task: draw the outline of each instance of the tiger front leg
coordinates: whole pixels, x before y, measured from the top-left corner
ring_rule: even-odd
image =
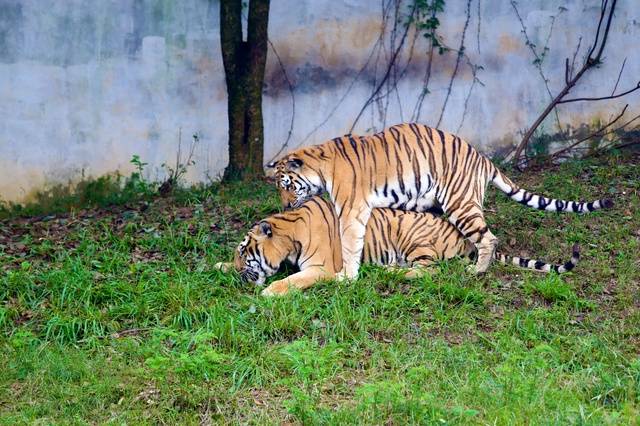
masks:
[[[324,269],[326,268],[318,267],[311,267],[281,280],[275,281],[261,292],[261,296],[282,296],[287,294],[292,289],[297,289],[302,290],[311,287],[318,281],[322,279],[329,279],[335,276]]]
[[[357,211],[353,210],[344,212],[340,221],[343,267],[341,271],[335,276],[338,281],[346,279],[354,279],[357,277],[363,251],[366,226],[371,214],[371,208],[364,208]]]

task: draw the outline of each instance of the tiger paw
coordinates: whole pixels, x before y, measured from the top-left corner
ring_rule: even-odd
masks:
[[[261,295],[266,297],[281,296],[286,295],[289,290],[289,283],[281,281],[276,281],[266,288],[262,290]]]
[[[354,279],[357,275],[356,273],[356,276],[352,276],[352,275],[347,273],[345,269],[343,268],[341,271],[336,274],[335,279],[337,282],[341,282],[346,281],[352,279]]]
[[[486,273],[486,270],[489,268],[483,268],[485,269],[480,268],[475,264],[470,264],[472,265],[467,265],[466,269],[467,271],[468,272],[475,275],[480,275]]]
[[[356,269],[355,273],[353,272],[348,272],[348,268],[343,268],[342,270],[335,275],[335,280],[339,282],[345,281],[348,280],[356,279],[358,274],[357,269]]]
[[[224,262],[219,262],[214,265],[214,268],[220,270],[224,272],[230,272],[232,269],[233,271],[233,265],[232,263]]]

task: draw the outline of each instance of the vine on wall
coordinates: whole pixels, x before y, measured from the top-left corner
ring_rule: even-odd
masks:
[[[465,21],[457,49],[449,46],[439,30],[446,6],[445,0],[413,0],[407,3],[400,0],[383,0],[383,11],[390,9],[394,11],[393,16],[390,13],[383,13],[383,24],[379,40],[382,50],[390,52],[385,58],[386,62],[383,66],[384,72],[381,79],[377,80],[369,97],[365,102],[353,122],[349,131],[353,130],[371,104],[376,104],[378,113],[377,120],[371,108],[371,121],[369,130],[377,130],[378,126],[384,128],[387,124],[386,119],[391,95],[395,93],[401,121],[405,121],[403,109],[398,90],[398,84],[406,74],[413,61],[421,54],[425,55],[426,63],[418,96],[408,121],[421,122],[422,108],[426,98],[431,93],[430,88],[433,66],[439,58],[447,54],[456,54],[456,59],[449,81],[436,126],[440,125],[447,107],[454,84],[460,72],[461,66],[467,66],[472,75],[472,83],[466,96],[464,108],[458,128],[462,127],[466,116],[469,100],[473,91],[477,84],[483,84],[477,76],[484,67],[473,63],[465,52],[465,40],[471,18],[473,0],[466,0]],[[426,40],[426,51],[416,53],[417,40],[421,37]],[[407,13],[403,16],[399,14],[402,4],[406,5]],[[477,32],[477,45],[479,50],[480,28],[478,23]],[[378,56],[373,70],[378,71]],[[389,25],[387,20],[393,18],[393,25]],[[478,5],[478,22],[480,22],[480,9]],[[403,62],[403,50],[408,51]],[[389,28],[389,35],[384,34]],[[479,6],[480,0],[476,0]],[[387,39],[389,44],[386,48]]]
[[[440,110],[438,124],[442,120],[454,85],[460,73],[461,67],[467,67],[473,78],[465,99],[463,114],[460,118],[458,129],[462,127],[473,90],[478,84],[483,85],[478,76],[483,67],[472,62],[466,53],[465,41],[470,21],[473,2],[477,2],[477,19],[476,38],[477,50],[480,51],[480,0],[467,0],[465,22],[461,38],[456,48],[452,48],[439,31],[446,8],[446,0],[380,0],[380,12],[381,20],[380,31],[364,63],[357,71],[348,83],[344,92],[326,116],[307,134],[293,146],[289,146],[293,127],[293,117],[295,113],[295,99],[294,88],[287,76],[285,68],[271,42],[270,47],[277,59],[289,87],[292,105],[292,120],[287,138],[271,161],[287,150],[304,145],[314,134],[328,123],[345,100],[352,94],[353,88],[367,76],[371,83],[371,92],[358,111],[351,125],[350,132],[368,115],[369,124],[366,131],[375,131],[386,126],[389,108],[393,101],[398,108],[401,121],[420,121],[425,100],[431,92],[433,64],[446,54],[456,54],[455,66],[451,71],[446,96]],[[398,85],[408,75],[410,68],[419,59],[425,63],[421,87],[415,89],[419,94],[414,104],[408,108],[405,101],[401,100]]]
[[[447,66],[449,75],[439,112],[433,112],[433,117],[439,117],[432,122],[436,127],[442,124],[454,87],[463,71],[470,73],[472,78],[465,95],[463,109],[456,132],[460,131],[465,121],[471,98],[478,86],[483,86],[480,76],[483,66],[473,62],[467,53],[470,32],[475,32],[474,46],[477,53],[481,53],[481,0],[465,0],[464,19],[458,36],[447,40],[440,31],[442,23],[446,18],[447,0],[380,0],[380,31],[363,64],[353,75],[345,90],[326,116],[307,134],[295,146],[305,145],[315,133],[329,122],[343,103],[352,93],[357,84],[366,80],[372,89],[353,118],[349,132],[367,122],[366,131],[376,131],[387,126],[387,117],[391,106],[397,109],[401,121],[419,122],[423,120],[423,105],[432,92],[434,68]],[[550,43],[558,18],[568,10],[561,6],[550,17],[548,29],[539,46],[533,40],[515,0],[509,0],[515,19],[519,22],[525,45],[532,54],[532,66],[536,69],[551,104],[528,130],[516,153],[517,158],[522,148],[547,115],[552,114],[560,135],[569,136],[569,127],[564,130],[558,108],[561,103],[578,101],[582,99],[568,100],[562,99],[586,70],[600,63],[616,0],[602,0],[601,12],[594,43],[582,67],[578,70],[582,37],[578,38],[575,50],[566,62],[565,79],[569,88],[560,96],[553,93],[549,84],[550,78],[544,66],[547,62]],[[411,104],[401,98],[398,86],[408,74],[416,69],[418,62],[421,69],[421,87],[416,87],[417,99]],[[611,96],[591,99],[608,99],[621,96],[637,89],[616,94],[617,82]],[[292,120],[287,140],[277,155],[287,149],[294,125]],[[291,94],[293,115],[295,113],[295,100],[293,87],[287,78]],[[474,12],[476,25],[473,29],[471,23]],[[455,54],[455,61],[451,64],[451,56]],[[284,73],[284,66],[279,62]],[[617,80],[624,68],[624,63]]]

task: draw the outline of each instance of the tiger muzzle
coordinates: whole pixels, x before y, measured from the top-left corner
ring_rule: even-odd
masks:
[[[243,269],[240,274],[241,280],[244,282],[255,282],[259,280],[260,275],[257,271],[249,269]]]

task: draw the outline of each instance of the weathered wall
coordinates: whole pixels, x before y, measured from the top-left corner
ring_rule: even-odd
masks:
[[[218,1],[201,0],[0,0],[0,199],[19,201],[53,184],[64,183],[119,170],[127,174],[133,153],[149,163],[150,178],[162,178],[161,163],[175,160],[179,128],[186,144],[191,133],[200,133],[201,141],[188,177],[193,182],[217,177],[226,166],[226,96],[219,41]],[[381,0],[272,0],[269,34],[294,87],[295,118],[289,147],[319,142],[347,131],[372,89],[372,83],[382,77],[390,41],[370,59],[381,31]],[[461,64],[439,127],[458,133],[486,151],[513,142],[545,105],[549,96],[523,37],[521,25],[509,1],[471,0],[465,44],[470,63],[484,67],[476,73],[482,84],[476,84],[466,102],[473,78],[465,59]],[[517,4],[529,36],[540,52],[548,36],[552,17],[556,17],[542,68],[554,93],[563,85],[564,57],[572,55],[579,37],[583,37],[579,62],[591,42],[599,11],[600,0],[536,0]],[[618,88],[633,87],[640,76],[640,25],[633,1],[619,2],[602,68],[587,75],[575,91],[575,95],[605,95],[610,94],[624,58],[628,58]],[[424,40],[418,36],[411,62],[394,92],[365,113],[355,130],[363,132],[410,119],[421,91],[426,60]],[[270,51],[264,98],[266,148],[265,161],[273,156],[287,138],[292,110],[291,93],[274,54]],[[418,120],[434,126],[440,116],[457,55],[451,51],[435,59],[428,93]],[[575,127],[614,115],[625,101],[637,112],[640,96],[636,92],[623,100],[573,104],[560,109],[560,121]],[[467,0],[448,0],[440,31],[447,45],[457,49],[467,16]],[[409,42],[400,62],[405,64],[409,53]],[[554,118],[544,124],[554,132]]]

